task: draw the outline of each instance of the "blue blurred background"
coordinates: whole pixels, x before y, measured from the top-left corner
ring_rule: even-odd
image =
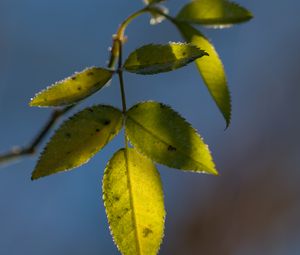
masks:
[[[129,74],[125,75],[128,104],[132,105],[139,100],[153,99],[169,104],[197,128],[211,148],[221,176],[217,177],[183,172],[159,166],[163,181],[167,213],[165,238],[159,254],[246,255],[250,254],[279,255],[300,255],[300,189],[299,158],[300,102],[299,72],[300,60],[300,2],[291,0],[283,1],[254,1],[238,0],[256,15],[252,22],[223,30],[204,30],[214,43],[225,65],[233,100],[233,114],[232,123],[228,130],[224,131],[225,123],[203,84],[194,65],[169,73],[146,77]],[[104,66],[108,58],[108,48],[112,41],[111,37],[123,19],[143,5],[141,1],[107,0],[0,0],[0,153],[16,145],[26,145],[47,119],[51,111],[47,109],[29,108],[27,103],[34,94],[48,85],[88,66]],[[0,255],[37,254],[70,254],[74,255],[93,254],[118,254],[110,235],[101,196],[101,183],[104,166],[110,157],[124,142],[121,135],[86,165],[73,171],[52,176],[33,182],[29,179],[37,157],[26,158],[0,169]],[[132,24],[127,32],[128,42],[125,47],[125,55],[137,47],[150,42],[159,43],[182,40],[176,31],[167,21],[158,26],[149,26],[149,17],[145,15]],[[95,103],[105,103],[120,106],[120,95],[116,78],[110,86],[83,103],[73,112]],[[171,0],[167,2],[171,14],[175,14],[185,1]]]

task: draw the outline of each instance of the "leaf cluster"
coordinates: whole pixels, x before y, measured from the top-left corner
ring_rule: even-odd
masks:
[[[157,254],[163,238],[165,213],[161,180],[154,163],[159,163],[173,168],[216,175],[217,171],[208,147],[195,129],[172,108],[162,103],[153,101],[139,102],[127,110],[123,76],[124,71],[142,75],[153,75],[159,73],[172,71],[194,62],[213,99],[223,115],[228,126],[230,122],[231,112],[230,94],[223,65],[213,45],[193,24],[217,28],[247,21],[252,18],[251,13],[241,6],[226,0],[195,0],[185,5],[175,17],[168,16],[160,4],[160,0],[147,0],[145,8],[131,16],[122,23],[114,39],[109,66],[88,68],[48,87],[36,95],[30,102],[30,106],[53,107],[74,105],[100,90],[117,74],[119,78],[122,100],[122,110],[109,105],[97,105],[81,110],[61,125],[46,146],[32,174],[32,180],[59,172],[73,169],[86,163],[118,134],[123,127],[125,131],[125,147],[118,150],[107,164],[103,179],[103,198],[111,231],[115,242],[122,254],[139,255]],[[146,11],[160,19],[165,18],[173,23],[186,42],[172,42],[162,45],[150,44],[142,46],[131,53],[122,64],[122,47],[124,43],[124,32],[127,25],[136,17]],[[114,68],[117,60],[118,66]]]

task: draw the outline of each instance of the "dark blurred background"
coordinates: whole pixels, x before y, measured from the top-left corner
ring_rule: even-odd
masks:
[[[299,171],[300,89],[299,85],[300,75],[300,1],[253,1],[239,0],[238,2],[250,9],[256,17],[249,23],[222,30],[204,30],[214,43],[225,65],[233,100],[233,114],[231,126],[224,132],[225,123],[203,84],[194,65],[169,73],[152,76],[141,76],[126,74],[126,89],[129,106],[140,100],[153,99],[169,104],[197,128],[211,148],[220,173],[219,177],[183,172],[159,166],[163,181],[167,213],[165,238],[160,253],[170,255],[261,255],[300,255],[300,175]],[[27,103],[34,94],[48,85],[88,66],[106,64],[112,34],[127,15],[142,7],[142,1],[106,0],[0,0],[0,153],[16,145],[26,145],[47,119],[51,111],[47,109],[29,108]],[[107,161],[124,141],[120,135],[89,163],[71,172],[55,175],[33,182],[29,179],[37,157],[26,158],[0,169],[0,255],[35,254],[49,255],[118,254],[110,235],[101,196],[101,183],[103,170]],[[158,26],[149,26],[149,19],[146,15],[133,22],[127,32],[129,38],[125,48],[126,55],[135,48],[149,42],[160,43],[182,40],[176,31],[167,21]],[[105,103],[120,106],[120,97],[117,79],[111,85],[82,104],[73,112],[95,103]],[[166,2],[171,14],[175,14],[186,1],[170,0]]]

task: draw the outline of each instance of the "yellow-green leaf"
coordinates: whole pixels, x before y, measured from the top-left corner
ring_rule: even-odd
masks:
[[[190,25],[185,23],[177,22],[176,24],[183,37],[188,41],[205,50],[209,54],[209,58],[197,59],[195,63],[202,77],[204,82],[226,121],[227,127],[230,123],[231,113],[231,102],[230,93],[228,88],[226,76],[223,64],[214,47],[210,41],[203,35],[197,30]]]
[[[217,174],[208,146],[203,141],[199,134],[176,112],[164,104],[151,101],[140,103],[129,109],[126,115],[126,132],[130,141],[134,146],[138,150],[148,157],[157,162],[177,169],[188,170],[213,174]]]
[[[165,213],[162,186],[159,174],[152,161],[138,153],[133,149],[122,149],[115,153],[106,168],[103,179],[103,198],[110,227],[114,240],[118,248],[123,255],[157,255],[163,237]]]
[[[60,81],[40,92],[32,99],[31,98],[30,106],[37,106],[44,107],[69,105],[77,102],[89,96],[102,88],[112,78],[113,72],[109,70],[102,68],[97,67],[93,67],[84,70],[84,71],[77,73],[61,81]]]
[[[40,158],[32,175],[32,179],[35,179],[62,171],[69,170],[84,164],[108,143],[120,130],[122,126],[122,115],[121,111],[110,106],[99,105],[89,108],[87,108],[76,114],[68,120],[64,122],[51,139],[42,153]]]
[[[146,45],[136,50],[130,54],[124,65],[125,69],[129,72],[140,74],[153,74],[162,72],[166,72],[174,70],[184,66],[193,61],[203,56],[208,54],[202,50],[191,44],[183,43],[170,43],[166,45],[153,45],[155,44]]]
[[[237,23],[246,22],[252,18],[251,12],[236,3],[225,0],[194,0],[189,3],[183,7],[175,19],[182,21],[204,25],[214,26],[219,27],[225,27]]]

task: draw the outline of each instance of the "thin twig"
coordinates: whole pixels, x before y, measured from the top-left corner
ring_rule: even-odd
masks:
[[[52,127],[60,117],[70,110],[74,106],[69,106],[62,109],[58,109],[53,111],[52,114],[49,119],[41,130],[32,141],[28,146],[22,147],[17,147],[6,153],[2,154],[0,154],[0,165],[4,163],[6,163],[15,159],[22,156],[29,155],[33,155],[36,151],[37,146],[40,144],[47,134]]]

